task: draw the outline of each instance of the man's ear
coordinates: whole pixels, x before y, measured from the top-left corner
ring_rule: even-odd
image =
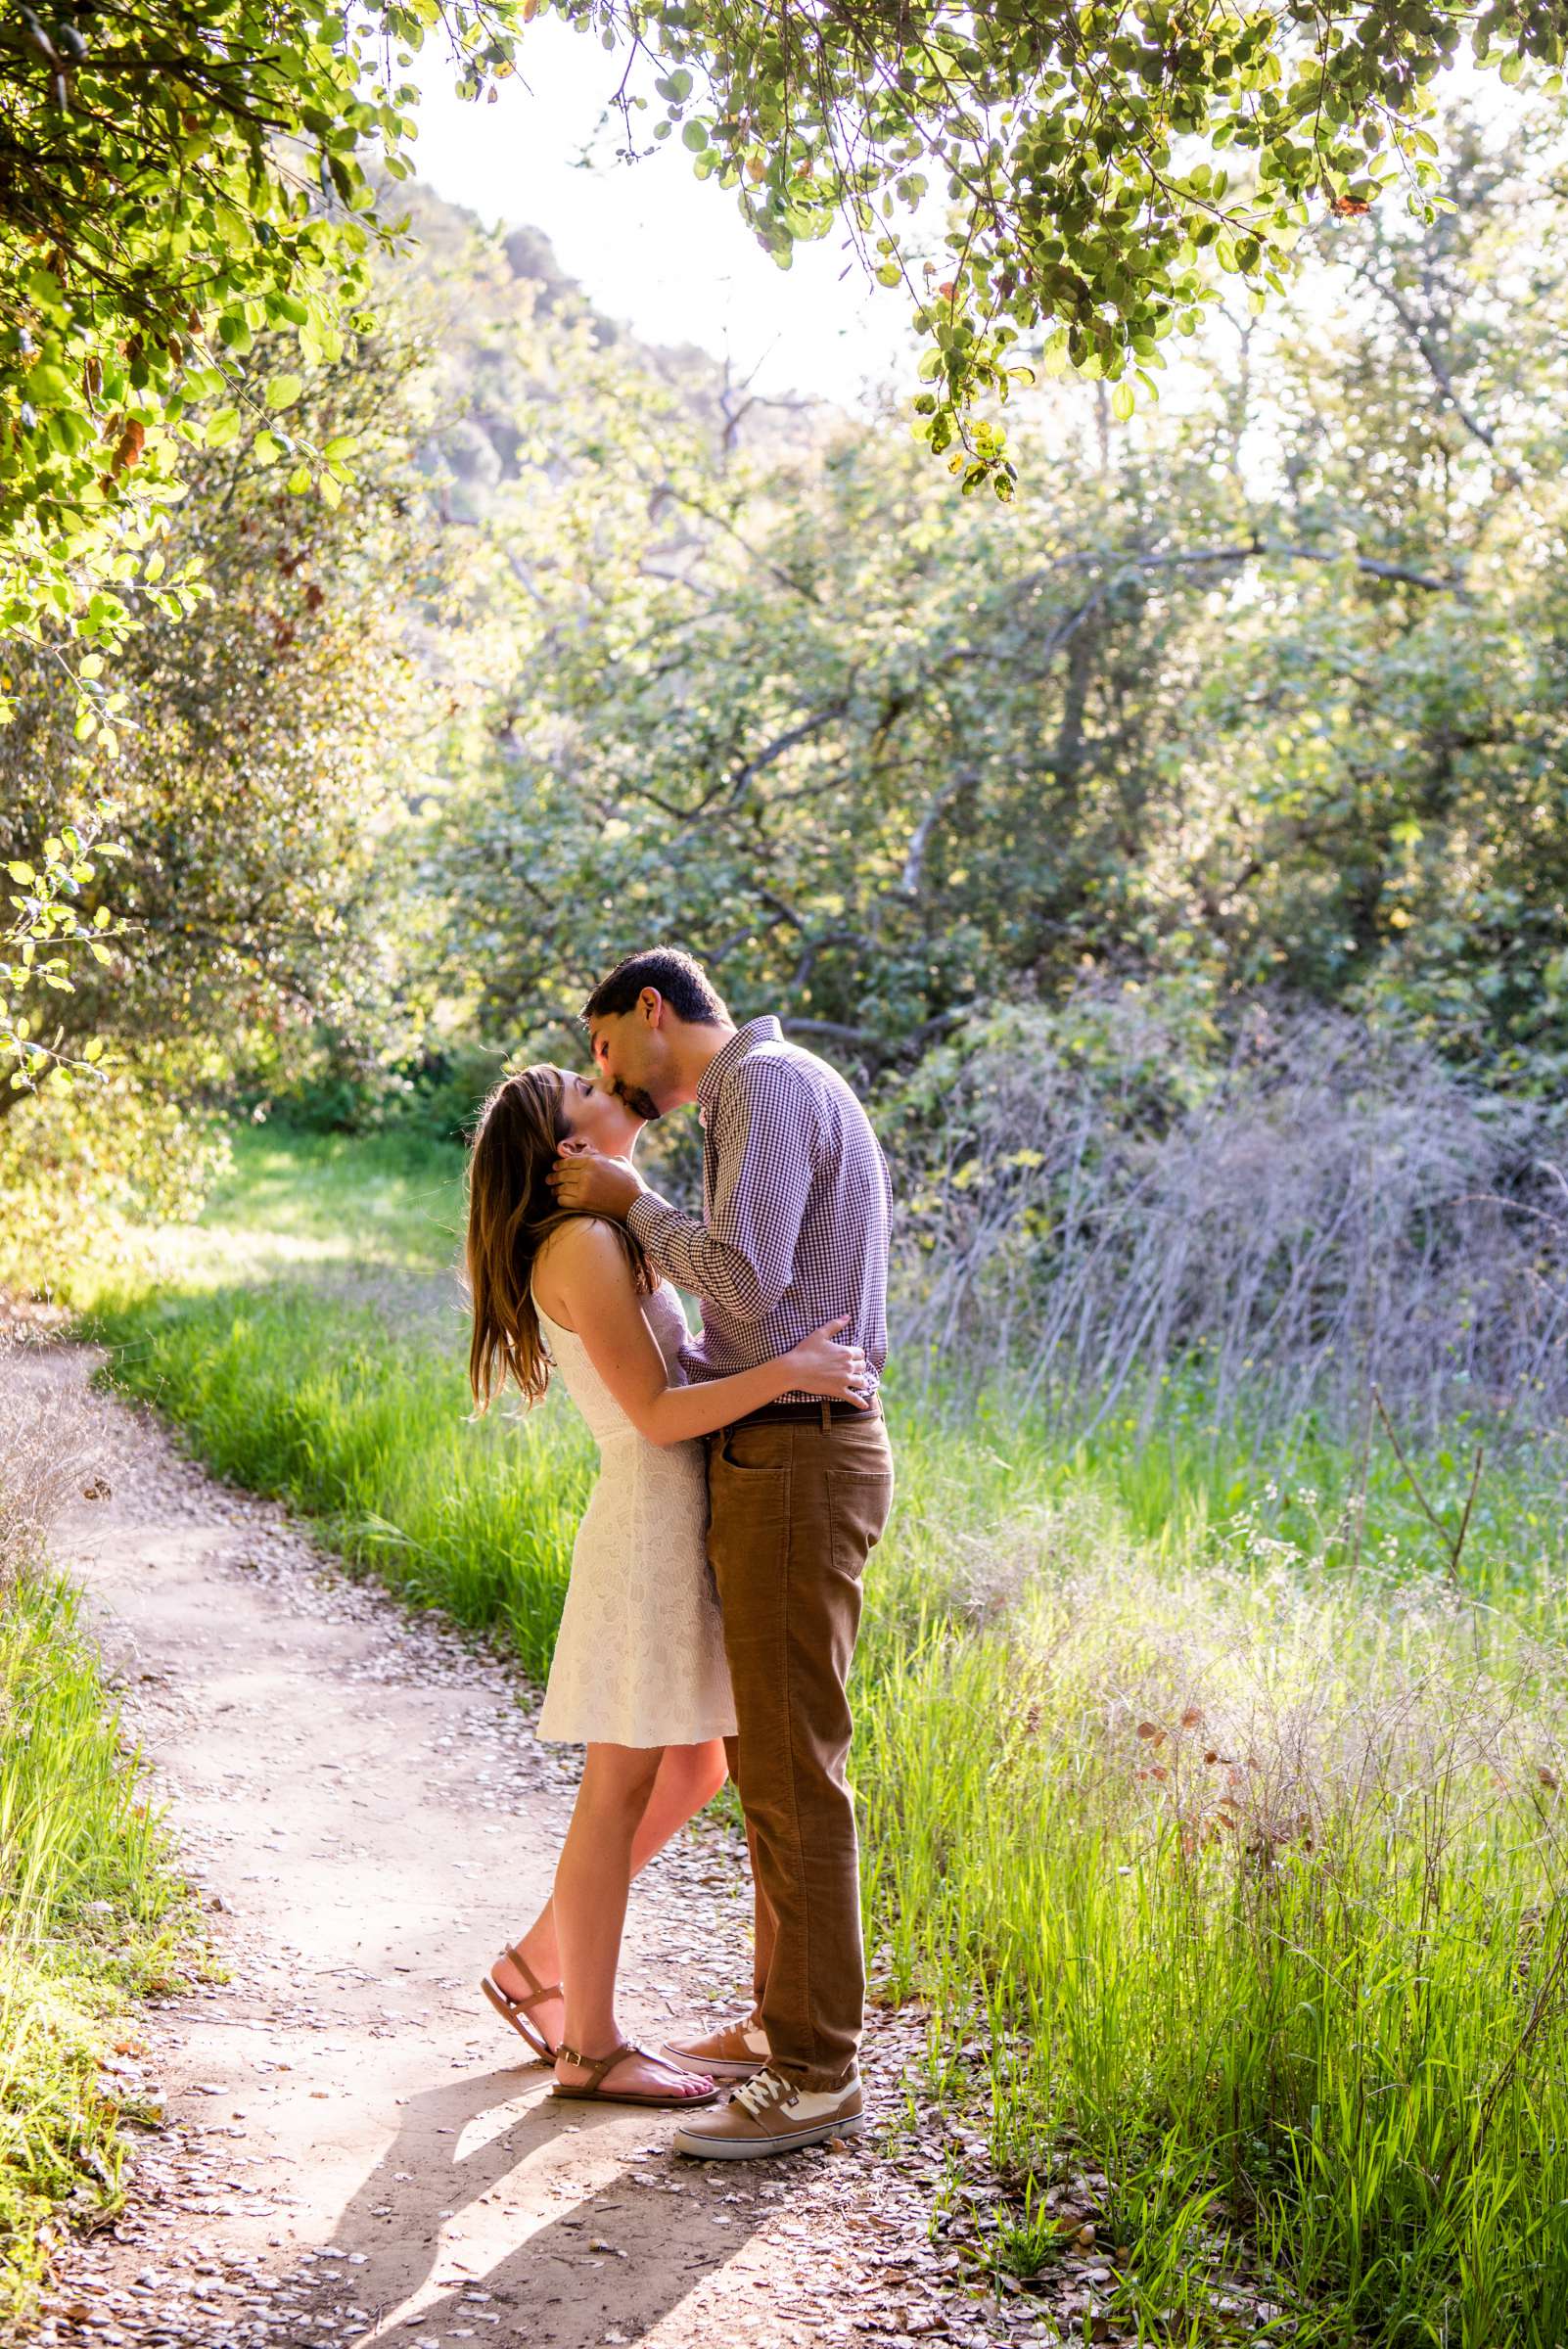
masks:
[[[638,1006],[646,1024],[656,1029],[661,1027],[666,1005],[658,990],[650,987],[641,990],[638,1000]]]

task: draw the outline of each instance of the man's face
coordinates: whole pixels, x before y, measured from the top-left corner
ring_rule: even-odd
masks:
[[[660,1029],[663,1002],[656,990],[647,989],[628,1012],[597,1018],[590,1025],[590,1046],[602,1082],[637,1118],[653,1121],[674,1104],[673,1078],[669,1045]]]

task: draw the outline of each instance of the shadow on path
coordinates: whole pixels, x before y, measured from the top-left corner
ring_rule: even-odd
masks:
[[[415,2349],[464,2340],[529,2343],[529,2349],[583,2349],[645,2337],[703,2280],[741,2255],[757,2230],[754,2184],[681,2162],[667,2149],[675,2114],[554,2099],[544,2065],[529,2064],[465,2075],[407,2099],[396,2135],[341,2214],[326,2247],[300,2258],[279,2298],[299,2298],[270,2334],[275,2342],[313,2342],[318,2319],[340,2339],[397,2343]],[[637,2249],[629,2255],[620,2240],[634,2207]]]

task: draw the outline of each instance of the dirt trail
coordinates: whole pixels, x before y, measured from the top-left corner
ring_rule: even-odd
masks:
[[[180,1457],[160,1429],[107,1400],[96,1406],[119,1453],[112,1499],[78,1510],[56,1545],[90,1605],[231,1978],[156,2006],[126,2071],[164,2091],[167,2124],[145,2136],[118,2227],[64,2253],[42,2329],[59,2343],[262,2345],[527,2343],[530,2349],[587,2349],[627,2341],[699,2349],[943,2337],[967,2342],[1056,2338],[1043,2315],[959,2296],[925,2233],[930,2145],[898,2156],[872,2141],[773,2165],[689,2165],[667,2154],[669,2116],[552,2102],[549,2077],[488,2012],[475,1980],[503,1937],[543,1900],[571,1798],[571,1769],[534,1741],[519,1683],[496,1658],[333,1569],[277,1508],[218,1486]],[[744,1879],[727,1839],[707,1832],[683,1838],[635,1888],[626,1954],[627,2018],[643,2038],[728,2004],[745,1972]],[[874,2111],[901,2104],[899,2073],[914,2025],[882,2024],[867,2066]],[[88,1357],[58,1347],[12,1363],[23,1376],[86,1382]]]

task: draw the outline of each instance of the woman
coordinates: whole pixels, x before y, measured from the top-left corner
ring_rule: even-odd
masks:
[[[599,1445],[601,1471],[575,1543],[571,1581],[538,1727],[541,1737],[586,1744],[583,1775],[547,1908],[482,1984],[489,2003],[556,2068],[556,2095],[666,2106],[710,2102],[717,2093],[711,2078],[631,2046],[615,2017],[616,1977],[630,1877],[719,1787],[726,1772],[722,1741],[735,1727],[717,1603],[706,1558],[707,1485],[702,1436],[794,1390],[865,1403],[871,1385],[860,1348],[834,1343],[836,1320],[773,1362],[727,1378],[686,1386],[680,1359],[687,1329],[675,1289],[656,1277],[633,1238],[621,1224],[558,1209],[546,1178],[559,1151],[586,1147],[628,1158],[643,1124],[621,1099],[584,1078],[540,1065],[506,1079],[483,1109],[470,1161],[467,1264],[474,1320],[469,1376],[482,1411],[511,1378],[530,1405],[542,1399],[554,1365]]]

